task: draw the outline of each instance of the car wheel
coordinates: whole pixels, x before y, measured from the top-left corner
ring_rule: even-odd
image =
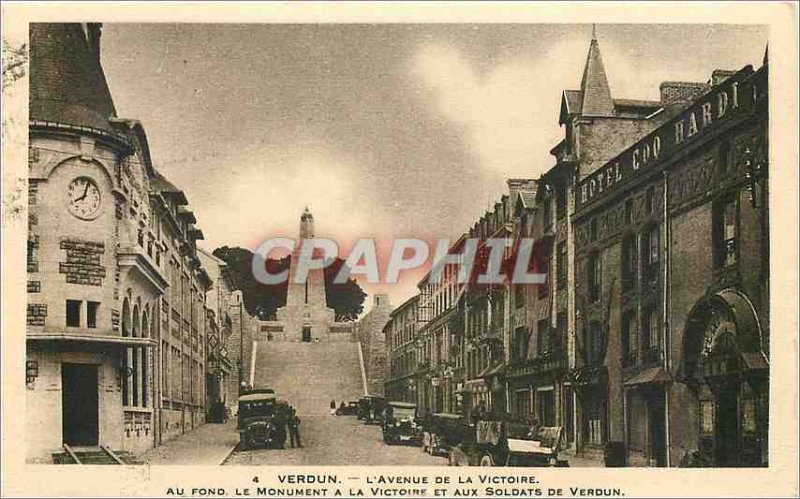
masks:
[[[494,466],[494,461],[491,455],[489,454],[486,454],[482,455],[479,462],[479,466]]]

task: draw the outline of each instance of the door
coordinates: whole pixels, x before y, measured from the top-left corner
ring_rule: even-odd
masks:
[[[716,460],[718,466],[736,466],[738,463],[739,424],[738,419],[738,401],[737,390],[729,385],[720,390],[717,401],[716,435],[715,436]]]
[[[303,327],[302,330],[302,341],[305,342],[311,342],[311,328],[309,327]]]
[[[98,446],[98,379],[97,366],[91,365],[62,364],[62,428],[63,442],[71,446]]]
[[[665,414],[665,399],[662,391],[652,395],[650,399],[649,410],[649,426],[650,433],[649,437],[650,443],[650,458],[654,461],[656,466],[663,467],[667,466],[666,459],[666,437]]]

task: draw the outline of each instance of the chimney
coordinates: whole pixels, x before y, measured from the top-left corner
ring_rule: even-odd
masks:
[[[725,70],[717,69],[712,72],[711,85],[715,86],[721,83],[731,76],[737,72],[733,70]]]
[[[100,40],[102,27],[102,23],[86,23],[86,36],[90,51],[99,63],[100,60]]]
[[[509,193],[509,197],[512,203],[512,207],[514,206],[519,192],[526,191],[535,192],[537,187],[537,181],[534,179],[511,178],[506,180]]]
[[[709,87],[706,83],[692,82],[667,81],[660,84],[661,103],[667,113],[671,113],[685,106],[699,97],[706,92]]]

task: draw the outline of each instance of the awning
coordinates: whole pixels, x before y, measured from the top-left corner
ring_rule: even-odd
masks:
[[[745,369],[750,370],[769,370],[769,363],[762,352],[746,352],[741,354],[742,359]]]
[[[669,376],[662,367],[650,367],[639,372],[623,383],[626,386],[634,386],[653,383],[664,383],[670,381],[670,377]]]

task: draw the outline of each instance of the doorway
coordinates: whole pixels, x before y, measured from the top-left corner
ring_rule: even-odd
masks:
[[[97,366],[91,365],[62,364],[62,434],[64,443],[73,446],[97,446],[99,441],[98,414],[98,379]]]
[[[716,456],[716,462],[718,466],[737,466],[738,462],[739,448],[738,450],[739,435],[738,428],[739,424],[738,417],[738,398],[736,389],[727,386],[720,389],[717,399],[716,433],[715,438]]]
[[[651,395],[649,403],[649,429],[650,457],[654,462],[655,466],[659,467],[663,467],[667,466],[666,459],[666,436],[665,413],[665,396],[660,390],[656,393]]]
[[[309,327],[303,327],[302,330],[302,341],[305,342],[311,342],[311,328]]]

